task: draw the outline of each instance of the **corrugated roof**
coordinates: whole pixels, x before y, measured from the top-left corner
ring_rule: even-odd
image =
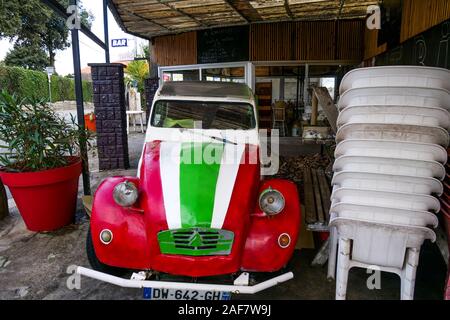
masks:
[[[364,18],[367,14],[368,5],[378,4],[376,0],[369,1],[359,0],[222,0],[110,0],[110,6],[116,19],[125,31],[149,39],[156,36],[217,27],[244,25],[254,23],[285,21],[312,20],[325,20],[359,18]]]

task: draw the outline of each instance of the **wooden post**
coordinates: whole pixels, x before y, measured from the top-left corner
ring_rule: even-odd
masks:
[[[312,107],[311,122],[311,126],[315,126],[317,125],[318,109],[318,99],[314,91],[312,93]]]
[[[323,87],[318,87],[313,89],[313,95],[317,98],[318,102],[318,103],[322,108],[334,132],[337,133],[337,125],[338,111],[327,89]]]
[[[1,220],[9,215],[8,201],[6,191],[3,184],[0,179],[0,220]]]

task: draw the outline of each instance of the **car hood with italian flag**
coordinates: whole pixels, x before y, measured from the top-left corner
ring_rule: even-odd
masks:
[[[247,180],[247,185],[242,182],[237,185],[239,175],[247,176],[250,172],[251,180],[259,180],[259,172],[258,157],[251,157],[259,152],[256,147],[252,148],[248,145],[228,143],[176,142],[154,141],[146,144],[144,156],[144,163],[141,167],[141,180],[150,182],[144,187],[150,198],[159,203],[159,210],[163,209],[168,229],[176,229],[198,227],[219,229],[223,228],[234,192],[243,192],[243,189],[248,189],[253,183]]]

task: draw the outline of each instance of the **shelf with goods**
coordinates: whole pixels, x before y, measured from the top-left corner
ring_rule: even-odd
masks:
[[[270,129],[272,126],[272,83],[268,82],[262,83],[256,83],[256,95],[258,108],[259,118],[259,124],[260,128],[265,129]]]

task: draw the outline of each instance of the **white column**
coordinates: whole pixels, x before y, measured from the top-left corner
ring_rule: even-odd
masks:
[[[246,65],[245,70],[245,79],[246,83],[250,88],[253,92],[255,90],[256,86],[255,70],[255,66],[250,62],[249,61]]]

